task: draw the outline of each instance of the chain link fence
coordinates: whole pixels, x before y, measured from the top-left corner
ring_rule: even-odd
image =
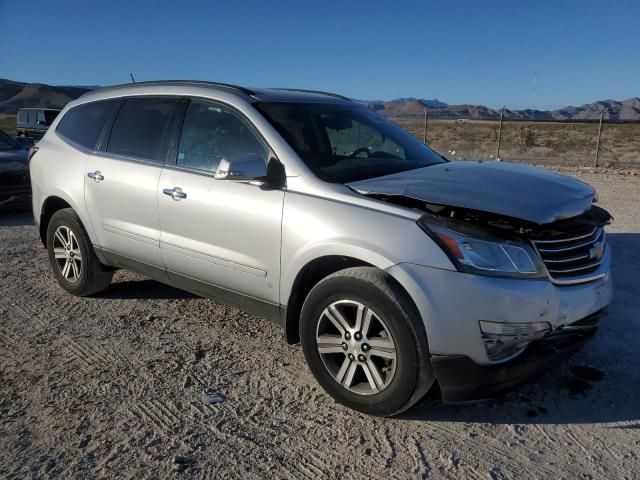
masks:
[[[425,114],[386,117],[422,140],[450,160],[461,160],[474,159],[514,161],[545,165],[560,165],[576,167],[593,166],[609,168],[640,168],[640,122],[608,120],[598,121],[586,120],[548,121],[501,119],[493,117],[487,118],[468,118],[457,116],[452,118],[450,114],[439,112],[435,109],[428,109]]]

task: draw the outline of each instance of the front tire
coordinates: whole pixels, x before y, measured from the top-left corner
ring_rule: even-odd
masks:
[[[350,408],[372,415],[389,416],[398,414],[409,408],[424,396],[436,379],[429,359],[427,339],[420,315],[406,294],[390,276],[373,267],[357,267],[340,271],[323,279],[311,290],[302,308],[300,334],[305,357],[312,372],[320,384],[334,399]]]
[[[94,251],[90,240],[78,217],[70,207],[58,211],[53,214],[47,228],[47,247],[49,259],[54,273],[59,284],[68,292],[77,296],[90,296],[107,288],[112,278],[112,271],[104,267],[99,261]]]

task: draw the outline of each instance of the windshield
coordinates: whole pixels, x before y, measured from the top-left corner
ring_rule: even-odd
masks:
[[[254,105],[278,131],[309,167],[323,180],[336,183],[344,183],[392,174],[444,162],[445,160],[410,134],[377,114],[358,104],[305,103],[289,102],[259,102]]]
[[[20,147],[9,135],[4,132],[0,130],[0,150],[12,150],[19,149]]]

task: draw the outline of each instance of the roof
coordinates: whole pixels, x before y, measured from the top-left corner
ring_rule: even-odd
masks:
[[[58,108],[44,107],[23,107],[25,108],[20,108],[17,110],[43,110],[60,112],[62,110]]]
[[[163,81],[153,81],[124,84],[107,87],[88,92],[81,97],[92,96],[95,94],[109,93],[119,90],[128,91],[146,87],[189,87],[208,88],[249,98],[260,101],[279,102],[295,101],[316,102],[326,102],[328,101],[340,103],[352,101],[346,97],[332,93],[309,90],[282,88],[249,88],[230,84],[195,80],[167,80]]]

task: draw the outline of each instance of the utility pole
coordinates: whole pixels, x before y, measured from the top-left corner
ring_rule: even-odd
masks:
[[[428,116],[428,111],[426,108],[424,111],[424,119],[423,138],[423,142],[426,146],[427,140],[427,136]]]
[[[598,167],[599,147],[600,143],[601,135],[603,120],[604,111],[603,109],[600,116],[598,133],[597,140],[595,155],[594,163],[594,167]]]
[[[505,109],[504,105],[501,110],[500,117],[498,134],[497,145],[497,155],[496,153],[497,160],[500,160],[500,156],[501,138],[501,132],[503,123],[504,107]]]

